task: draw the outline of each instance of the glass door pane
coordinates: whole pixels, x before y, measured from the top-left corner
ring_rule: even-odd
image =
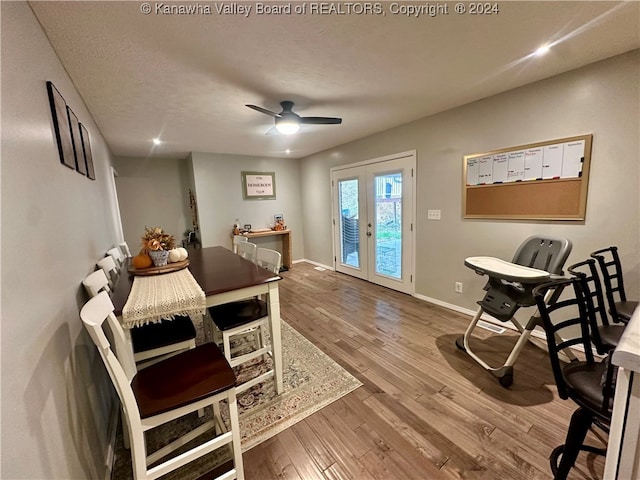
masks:
[[[358,179],[351,179],[338,181],[338,196],[340,216],[341,254],[341,263],[358,268],[360,267],[359,236],[359,213],[358,190]]]
[[[375,224],[375,236],[375,273],[398,279],[402,278],[402,172],[389,174],[375,175],[374,180]]]

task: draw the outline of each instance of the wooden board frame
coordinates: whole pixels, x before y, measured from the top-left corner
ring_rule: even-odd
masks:
[[[530,220],[555,220],[584,221],[585,218],[593,135],[588,134],[570,137],[463,156],[463,188],[462,211],[464,219],[507,219]],[[580,176],[572,178],[539,179],[481,185],[467,185],[467,171],[468,159],[517,151],[584,140],[584,157]]]

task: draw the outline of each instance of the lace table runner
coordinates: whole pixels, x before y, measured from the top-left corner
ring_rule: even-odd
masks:
[[[206,308],[205,294],[188,269],[185,269],[179,271],[165,274],[150,276],[138,276],[134,278],[132,288],[122,312],[122,323],[124,328],[131,328],[149,323],[156,323],[164,319],[172,319],[177,315],[183,315],[200,316],[204,315]]]

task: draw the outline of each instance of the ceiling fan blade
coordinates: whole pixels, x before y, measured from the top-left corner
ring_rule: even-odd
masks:
[[[247,104],[246,106],[257,111],[268,115],[274,117],[279,118],[281,115],[278,113],[273,112],[264,108],[254,105]]]
[[[281,135],[281,133],[277,130],[278,129],[274,126],[270,128],[265,132],[265,135],[269,136],[276,135]]]
[[[342,124],[342,118],[329,117],[302,117],[300,120],[302,124]]]

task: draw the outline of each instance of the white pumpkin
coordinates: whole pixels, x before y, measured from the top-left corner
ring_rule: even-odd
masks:
[[[177,249],[180,253],[180,260],[178,261],[183,261],[187,259],[188,255],[188,251],[184,248],[182,247],[177,248]]]
[[[177,262],[181,260],[181,255],[180,248],[176,248],[169,251],[169,255],[168,262],[173,263]]]

